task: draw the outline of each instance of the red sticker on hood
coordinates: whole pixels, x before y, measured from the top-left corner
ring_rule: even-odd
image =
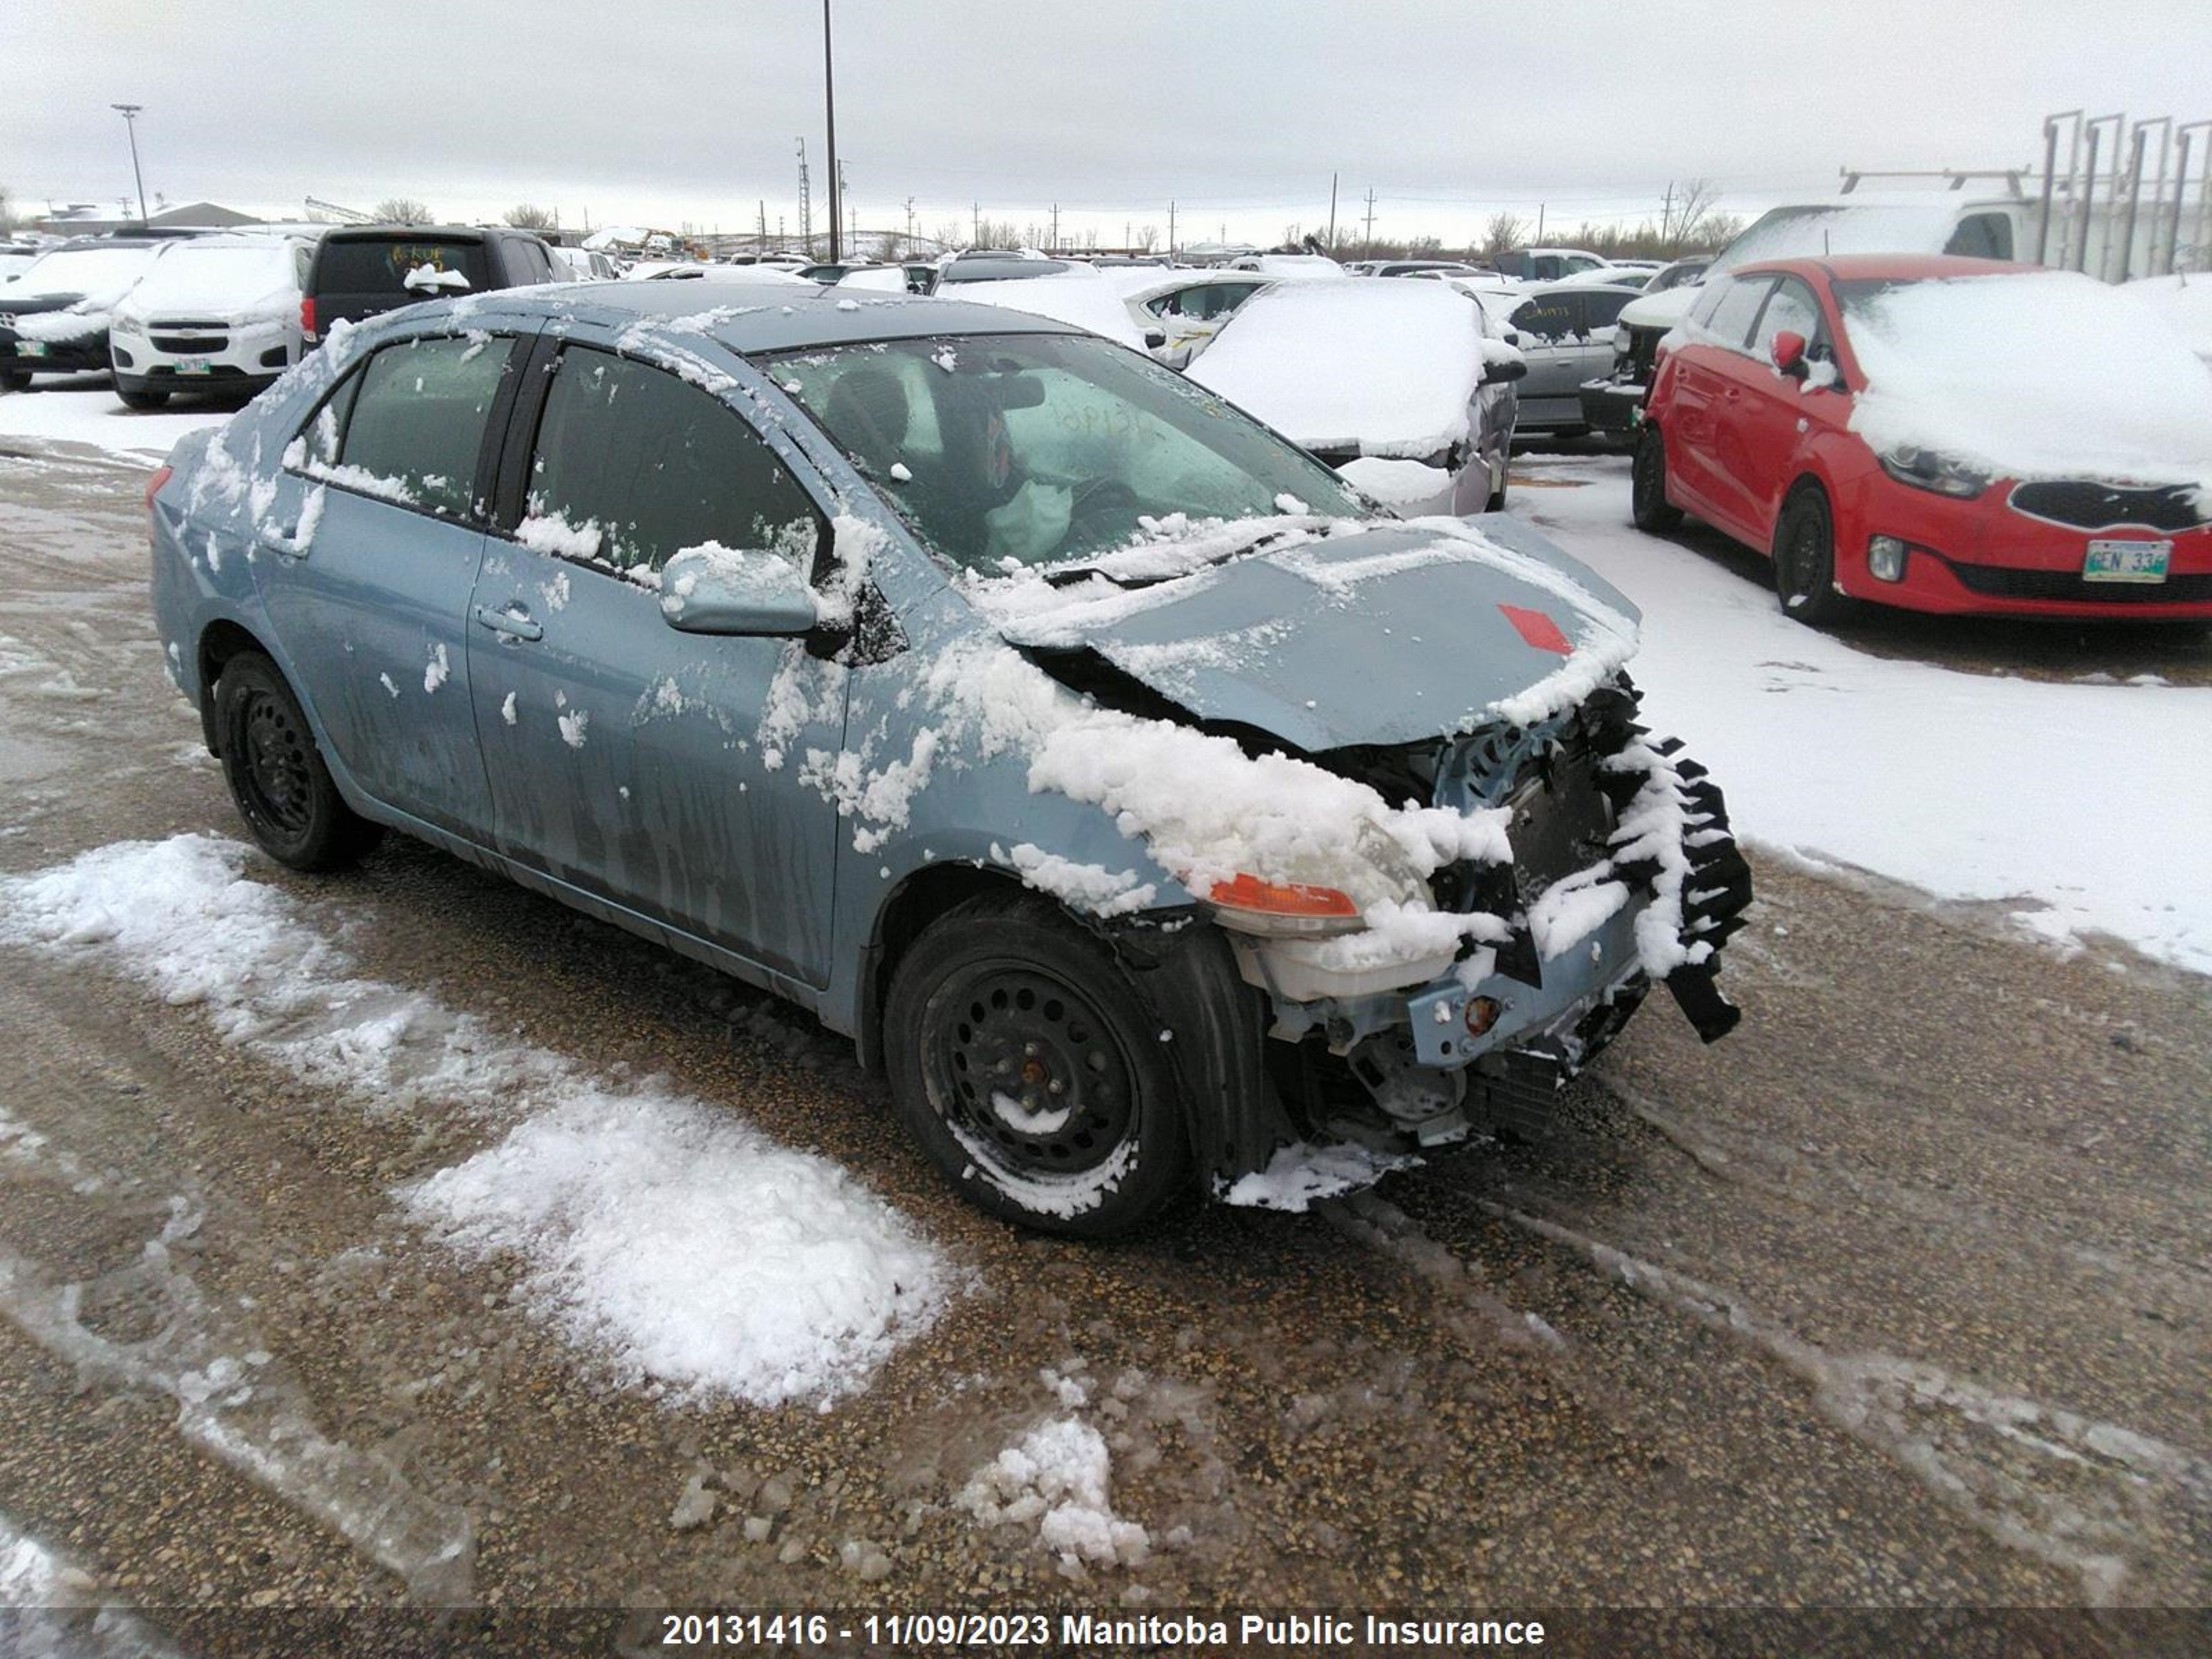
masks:
[[[1552,617],[1541,611],[1502,603],[1497,607],[1513,625],[1525,642],[1533,647],[1566,655],[1572,654],[1573,645]]]

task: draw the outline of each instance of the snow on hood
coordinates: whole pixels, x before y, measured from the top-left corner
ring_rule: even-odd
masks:
[[[1686,283],[1654,294],[1646,295],[1627,303],[1618,314],[1618,322],[1632,326],[1671,328],[1682,322],[1700,295],[1701,283]]]
[[[1094,270],[1080,268],[1057,274],[957,285],[957,293],[942,293],[939,297],[1001,307],[1076,326],[1136,349],[1143,349],[1143,340],[1121,295],[1119,285],[1103,281]]]
[[[181,243],[153,267],[116,310],[138,319],[211,317],[228,319],[289,313],[296,308],[301,296],[292,244],[272,241],[256,246]]]
[[[2193,485],[2212,499],[2212,368],[2193,356],[2172,325],[2140,296],[2075,273],[2042,271],[1912,283],[1846,310],[1846,331],[1869,385],[1856,398],[1850,427],[1878,451],[1921,447],[2003,477],[2089,477],[2134,483]]]
[[[1474,399],[1484,373],[1485,345],[1480,307],[1445,284],[1352,279],[1279,285],[1249,299],[1188,370],[1188,375],[1309,449],[1411,459],[1427,459],[1469,437]]]
[[[2200,358],[2212,363],[2212,273],[2197,272],[2142,279],[2128,284],[2123,292],[2144,299],[2181,331],[2191,350]]]
[[[1290,518],[1196,526],[1117,553],[1123,578],[1149,558],[1162,571],[1200,548],[1219,561],[1133,589],[1103,574],[1056,587],[1038,571],[971,586],[970,598],[1012,642],[1044,652],[1089,648],[1194,715],[1255,726],[1310,754],[1348,745],[1401,744],[1501,720],[1528,724],[1579,702],[1620,667],[1637,645],[1636,609],[1611,586],[1510,519],[1490,519],[1480,530],[1457,518],[1425,519],[1382,528]],[[1566,653],[1531,641],[1546,617],[1569,645]],[[1259,550],[1223,557],[1239,532],[1267,538]]]
[[[76,296],[86,302],[87,309],[106,309],[145,276],[165,249],[160,246],[124,245],[116,246],[68,248],[47,253],[30,265],[6,289],[9,303],[60,296]]]

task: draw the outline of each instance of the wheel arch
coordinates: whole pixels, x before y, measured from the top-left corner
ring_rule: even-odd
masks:
[[[994,866],[950,861],[921,866],[903,878],[878,908],[860,961],[854,1037],[863,1068],[878,1074],[884,1071],[883,1018],[891,979],[900,961],[932,923],[958,905],[981,895],[1002,895],[1011,899],[1031,891],[1011,872]]]
[[[220,731],[216,718],[216,688],[224,665],[244,652],[254,652],[274,659],[274,654],[257,635],[234,618],[221,616],[207,623],[199,635],[195,653],[197,702],[208,752],[221,758]]]

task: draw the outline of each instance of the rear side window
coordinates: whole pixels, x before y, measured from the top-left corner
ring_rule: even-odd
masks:
[[[510,353],[509,342],[473,343],[463,338],[435,337],[405,342],[379,350],[359,376],[349,413],[343,414],[336,483],[399,501],[441,517],[460,518],[468,514],[489,411]],[[320,418],[310,428],[312,451]]]
[[[2008,261],[2014,257],[2012,226],[2009,217],[2002,214],[1974,214],[1964,217],[1948,241],[1945,252],[1950,254]]]
[[[1772,285],[1771,278],[1754,278],[1731,283],[1705,320],[1704,326],[1713,343],[1737,349],[1747,349],[1752,327]]]
[[[662,369],[599,351],[573,347],[563,354],[546,399],[531,465],[526,510],[531,520],[563,521],[569,529],[598,538],[595,561],[623,571],[659,570],[674,554],[712,542],[733,549],[776,550],[811,570],[824,528],[812,501],[749,425],[720,401]]]
[[[419,294],[404,287],[408,272],[426,264],[439,271],[458,271],[467,279],[471,291],[496,285],[489,281],[486,251],[481,243],[395,237],[392,238],[325,240],[321,250],[316,280],[317,292],[327,295],[380,295],[432,297],[448,289],[426,290]]]
[[[1574,332],[1577,325],[1573,295],[1557,295],[1526,301],[1510,315],[1512,327],[1547,341],[1558,341]]]

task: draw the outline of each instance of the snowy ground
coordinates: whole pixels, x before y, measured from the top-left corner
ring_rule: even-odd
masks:
[[[36,380],[32,392],[0,394],[0,449],[21,451],[35,444],[51,443],[87,446],[131,461],[160,460],[185,433],[228,420],[239,405],[234,402],[209,398],[178,399],[162,411],[136,412],[124,408],[103,377],[78,376]]]
[[[1718,538],[1694,530],[1678,540],[1647,537],[1631,526],[1626,459],[1528,459],[1516,464],[1539,487],[1521,489],[1513,507],[1621,589],[1644,611],[1644,646],[1632,667],[1656,728],[1680,735],[1723,784],[1737,830],[1753,842],[1820,864],[1868,871],[1947,899],[1994,902],[2034,932],[2061,941],[2101,929],[2159,958],[2203,973],[2212,966],[2212,688],[2152,684],[2053,683],[1874,654],[1901,634],[1924,641],[1929,630],[1875,615],[1844,638],[1813,631],[1783,617],[1771,591],[1714,552]],[[2094,647],[2081,654],[2079,675],[2104,674]]]

